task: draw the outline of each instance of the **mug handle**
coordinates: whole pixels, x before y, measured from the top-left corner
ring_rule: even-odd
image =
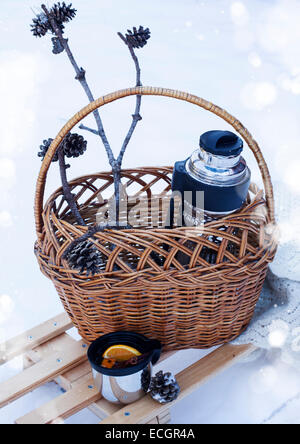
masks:
[[[159,360],[161,355],[162,347],[161,343],[157,340],[152,340],[150,344],[149,344],[153,350],[151,358],[152,365],[155,365]]]

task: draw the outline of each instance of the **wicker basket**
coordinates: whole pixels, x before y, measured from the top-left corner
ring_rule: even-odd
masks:
[[[238,336],[249,324],[262,289],[269,263],[273,260],[276,250],[273,190],[267,166],[258,145],[239,121],[222,109],[198,97],[181,92],[153,87],[140,87],[119,91],[100,98],[83,109],[66,124],[53,142],[44,160],[38,179],[35,206],[36,227],[38,238],[35,251],[42,271],[54,283],[65,309],[82,337],[89,342],[106,333],[119,330],[132,330],[160,340],[166,350],[190,348],[205,348],[228,342]],[[201,236],[198,229],[182,227],[169,230],[159,227],[165,215],[162,208],[156,224],[157,228],[148,228],[151,212],[146,204],[144,225],[125,230],[107,230],[96,234],[93,241],[98,250],[107,258],[104,268],[100,274],[89,277],[69,268],[67,262],[62,259],[63,253],[73,240],[83,235],[89,229],[75,223],[60,188],[53,194],[44,206],[43,201],[47,172],[57,148],[68,132],[80,121],[99,107],[124,97],[136,94],[166,96],[195,104],[217,115],[229,123],[245,140],[254,154],[261,172],[265,189],[265,200],[262,192],[252,183],[246,204],[240,211],[221,220],[207,223]],[[148,203],[153,195],[166,199],[171,188],[172,167],[122,170],[122,181],[129,195],[145,198]],[[111,173],[101,173],[82,177],[70,182],[82,216],[88,226],[95,224],[99,203],[99,193],[113,194],[113,178]],[[215,259],[212,265],[203,252],[208,248],[215,251]],[[178,254],[184,254],[188,259],[189,267],[184,267],[178,259]],[[212,236],[223,239],[217,244],[211,241]],[[164,259],[159,263],[157,257]]]

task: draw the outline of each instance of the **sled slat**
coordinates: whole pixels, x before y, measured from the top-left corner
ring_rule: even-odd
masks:
[[[68,390],[72,389],[72,388],[77,382],[82,382],[83,378],[87,376],[91,377],[92,376],[91,372],[91,368],[89,362],[87,361],[75,368],[70,370],[57,378],[58,384],[67,391]]]
[[[96,402],[92,403],[89,407],[89,410],[97,416],[98,416],[100,420],[102,420],[118,411],[120,409],[120,405],[115,404],[111,403],[102,397],[101,399]]]
[[[177,400],[170,404],[170,407],[191,393],[217,374],[233,365],[243,357],[253,352],[256,348],[251,345],[240,346],[224,345],[181,372],[177,376],[178,382],[181,387],[181,391]],[[146,423],[151,420],[154,416],[160,416],[166,408],[166,405],[161,405],[156,402],[148,395],[140,400],[128,406],[121,409],[102,421],[102,424],[137,424]]]
[[[63,333],[73,327],[73,326],[67,314],[63,313],[22,334],[1,344],[0,345],[0,366],[19,355],[34,348]]]
[[[171,420],[171,414],[169,409],[168,409],[157,417],[158,419],[158,423],[161,424],[168,424]]]
[[[156,417],[147,422],[148,425],[157,425],[159,424],[158,419],[158,417]]]
[[[39,346],[34,348],[34,349],[26,352],[26,356],[31,360],[33,364],[35,364],[46,358],[54,353],[58,352],[62,353],[74,344],[78,342],[67,333],[64,333],[52,339],[51,339]]]
[[[52,355],[54,353],[64,353],[64,350],[68,350],[71,346],[77,342],[76,340],[66,333],[63,334],[54,338],[39,346],[34,349],[27,352],[23,355],[24,363],[24,368],[32,367],[32,366],[48,356]],[[66,372],[66,374],[57,376],[54,380],[62,389],[67,390],[72,389],[71,381],[73,382],[80,377],[85,375],[86,373],[90,372],[90,367],[88,362],[79,365],[75,368]],[[85,368],[79,373],[81,367]],[[79,375],[76,379],[75,375]],[[74,371],[74,377],[72,376]]]
[[[73,368],[87,359],[86,354],[86,350],[82,341],[80,341],[70,347],[62,353],[58,352],[51,355],[14,377],[5,382],[0,385],[0,408],[19,398],[29,392],[35,389],[41,385],[53,379],[59,375]]]
[[[101,396],[93,384],[94,383],[92,378],[84,383],[79,384],[75,387],[64,394],[58,397],[34,411],[31,412],[23,417],[16,420],[16,424],[30,425],[35,424],[39,425],[42,424],[54,424],[63,419],[65,419],[83,409],[87,407],[92,403],[97,401]]]

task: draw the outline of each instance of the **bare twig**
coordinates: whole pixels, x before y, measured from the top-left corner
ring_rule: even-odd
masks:
[[[88,84],[86,78],[86,73],[84,69],[79,67],[75,59],[68,43],[68,40],[64,38],[60,28],[49,12],[46,6],[44,5],[41,6],[49,21],[55,34],[59,40],[61,44],[65,50],[72,65],[76,73],[76,80],[78,80],[82,86],[90,102],[94,102],[94,97]],[[108,156],[109,162],[112,168],[115,162],[115,159],[111,148],[105,133],[101,118],[98,110],[94,110],[93,114],[97,125],[98,131]]]
[[[137,94],[135,110],[132,116],[132,122],[122,145],[121,149],[117,158],[114,155],[106,135],[100,115],[99,111],[95,110],[93,113],[97,126],[97,130],[86,126],[82,124],[78,128],[87,131],[100,137],[105,148],[112,171],[114,181],[116,212],[116,227],[111,228],[125,228],[120,226],[119,218],[120,208],[120,196],[121,170],[125,152],[138,123],[142,118],[140,114],[142,96]],[[64,38],[62,30],[55,19],[48,10],[46,6],[42,4],[42,8],[52,28],[52,32],[57,38],[64,49],[76,73],[76,78],[80,83],[86,94],[90,102],[94,102],[94,97],[88,84],[86,78],[86,73],[84,69],[79,67],[69,46],[68,39]],[[75,218],[81,225],[85,224],[80,214],[73,194],[72,194],[67,180],[65,158],[63,150],[59,149],[58,153],[59,159],[61,176],[63,187],[65,197]],[[133,46],[127,38],[120,33],[117,33],[128,48],[135,65],[136,73],[136,86],[142,86],[141,79],[141,71],[138,59],[135,53]],[[66,253],[76,244],[94,236],[96,232],[101,231],[110,227],[102,227],[96,225],[88,230],[86,234],[73,242],[67,250]]]
[[[142,86],[141,82],[140,84],[140,79],[141,73],[139,63],[134,51],[131,45],[128,44],[127,40],[123,34],[119,32],[118,35],[129,49],[130,52],[136,66],[137,77],[136,78],[136,85],[138,86]]]
[[[60,171],[61,178],[63,189],[64,195],[67,202],[73,215],[75,216],[78,223],[78,224],[83,226],[86,225],[79,211],[74,197],[75,197],[73,193],[72,193],[68,182],[67,177],[66,171],[68,167],[65,162],[65,157],[62,145],[58,150],[58,155]]]
[[[141,95],[137,95],[136,100],[136,105],[134,114],[132,116],[133,120],[124,141],[117,159],[117,165],[115,171],[113,171],[114,175],[114,181],[117,181],[118,184],[120,184],[121,178],[121,171],[124,155],[130,140],[138,123],[143,118],[140,116],[141,100]],[[123,34],[119,32],[118,34],[119,36],[129,49],[131,56],[135,64],[136,72],[136,86],[142,86],[141,79],[141,72],[139,62],[133,48],[127,41]],[[119,216],[120,198],[119,185],[117,191],[115,188],[116,206],[116,216],[117,224],[119,221]]]
[[[140,116],[141,100],[141,95],[137,95],[136,100],[136,106],[134,114],[132,115],[133,119],[132,123],[127,134],[118,157],[118,163],[120,167],[122,166],[123,158],[129,142],[138,123],[143,118]],[[121,32],[117,33],[124,43],[125,43],[129,50],[136,67],[136,86],[142,86],[141,79],[141,72],[139,62],[134,50],[131,45],[129,45],[126,39]]]
[[[83,68],[79,68],[79,66],[76,61],[68,43],[68,40],[63,37],[61,30],[49,12],[46,6],[42,4],[42,8],[48,19],[56,36],[65,50],[72,65],[76,73],[76,80],[78,80],[82,86],[90,102],[94,102],[94,97],[88,84],[86,78],[86,72]],[[115,158],[105,133],[101,118],[98,110],[95,110],[93,113],[97,126],[99,135],[105,148],[108,157],[109,163],[112,169],[114,178],[114,186],[116,199],[117,211],[116,210],[117,218],[117,225],[119,220],[119,200],[120,196],[119,192],[120,178],[120,173],[121,167]]]
[[[84,130],[90,132],[95,135],[98,135],[99,137],[99,131],[96,130],[88,127],[82,124],[79,127],[79,129]]]

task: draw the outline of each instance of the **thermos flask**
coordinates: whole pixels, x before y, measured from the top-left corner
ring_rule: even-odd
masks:
[[[221,218],[240,209],[246,201],[251,177],[251,173],[244,159],[241,155],[243,148],[243,141],[234,132],[214,130],[204,133],[200,138],[200,148],[193,153],[187,160],[176,162],[173,173],[172,186],[173,195],[171,199],[167,224],[166,228],[172,228],[175,224],[175,214],[176,212],[176,226],[186,226],[191,227],[203,225],[207,222]],[[217,256],[216,250],[204,246],[201,251],[201,257],[209,263],[214,264]],[[176,258],[182,265],[188,266],[190,259],[185,253],[178,253]],[[217,244],[221,243],[222,237],[210,236],[208,240]],[[175,212],[175,197],[178,193],[180,205],[179,211]],[[194,242],[188,240],[185,245],[192,250],[194,246]],[[229,248],[235,248],[232,244]]]
[[[205,132],[200,138],[200,149],[196,150],[187,160],[176,162],[172,182],[172,191],[181,193],[181,213],[183,226],[196,226],[207,221],[215,219],[234,212],[241,208],[246,200],[250,183],[251,174],[244,159],[241,155],[243,148],[243,140],[230,131],[215,131]]]

